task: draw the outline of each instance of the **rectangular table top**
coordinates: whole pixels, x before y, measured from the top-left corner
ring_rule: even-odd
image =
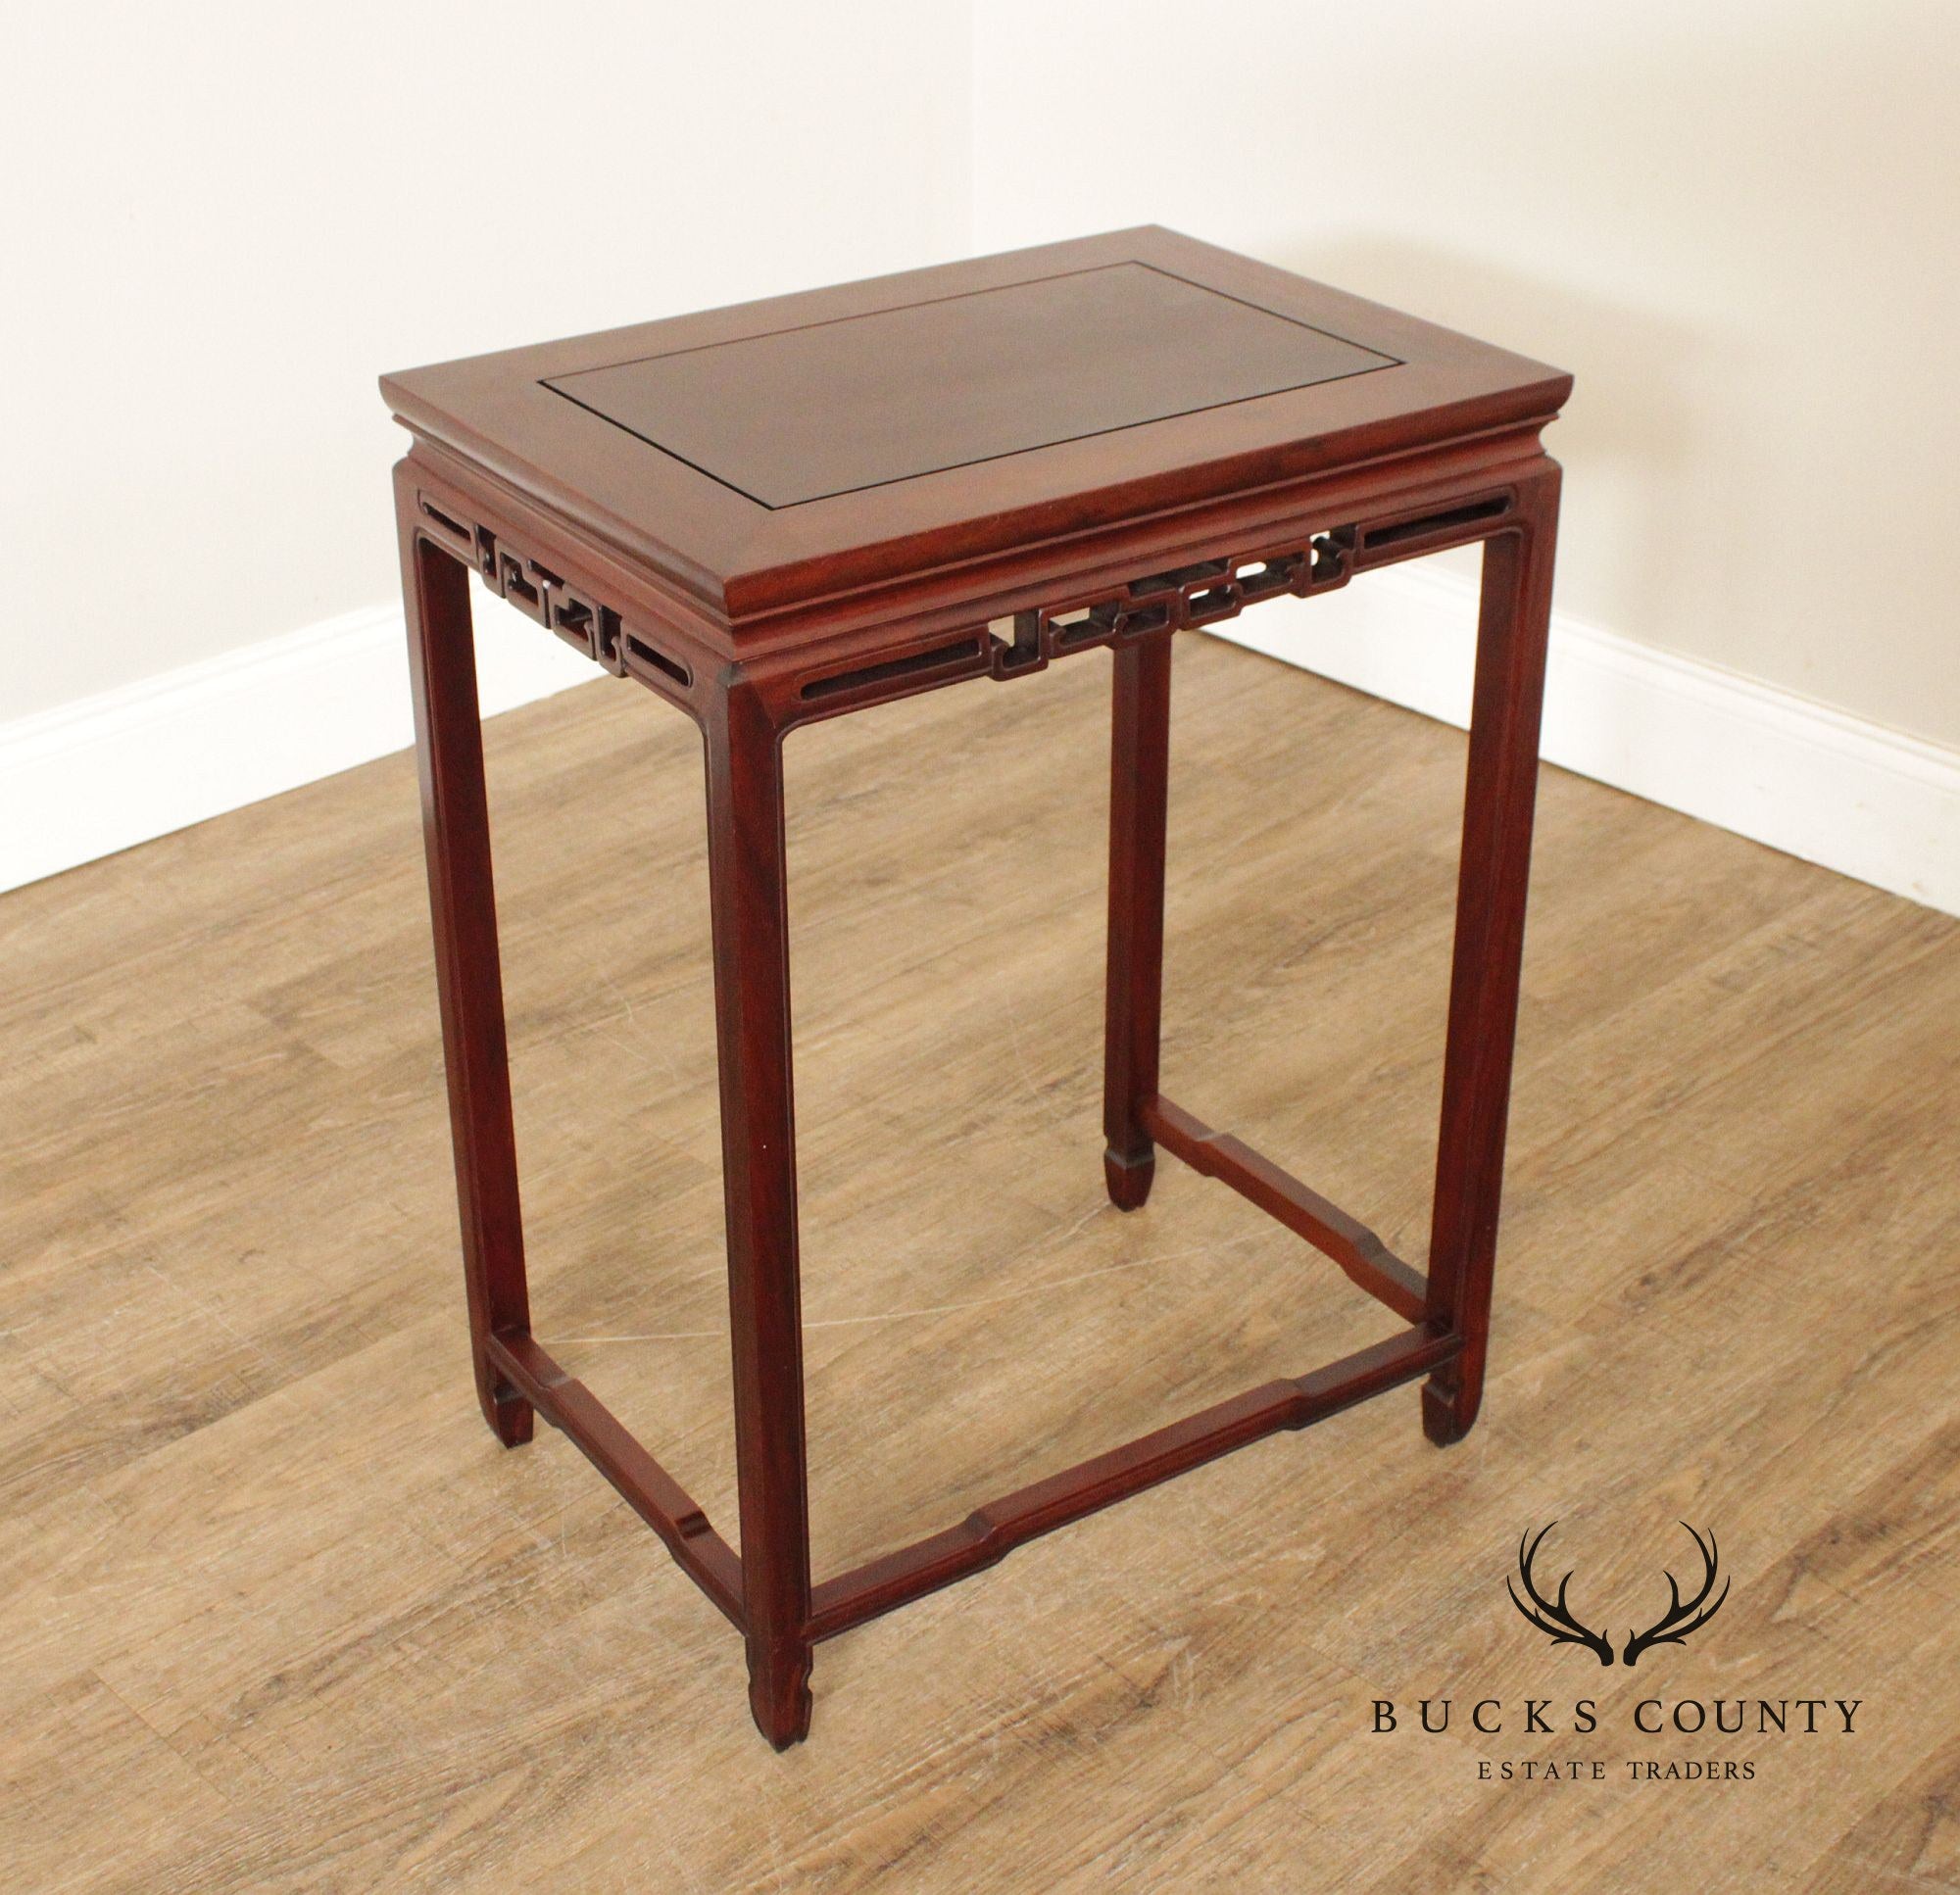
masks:
[[[1153,225],[448,363],[382,378],[391,409],[411,428],[602,538],[723,621],[1350,463],[1551,417],[1569,392],[1570,378],[1541,364]]]

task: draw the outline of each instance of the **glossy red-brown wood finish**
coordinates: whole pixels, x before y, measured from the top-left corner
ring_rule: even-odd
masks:
[[[549,379],[552,390],[773,510],[990,462],[1394,364],[1395,359],[1138,261],[1065,270],[1013,285],[941,296],[841,320],[808,322],[712,345],[675,350]],[[939,399],[922,405],[914,391],[929,382]],[[954,362],[971,365],[956,378],[943,372]]]
[[[1430,1248],[1427,1314],[1465,1336],[1464,1351],[1426,1385],[1423,1396],[1424,1429],[1439,1445],[1459,1440],[1475,1421],[1482,1397],[1519,990],[1560,477],[1549,462],[1519,486],[1513,525],[1487,544],[1480,609],[1439,1150]]]
[[[760,1726],[779,1744],[807,1734],[810,1713],[808,1618],[810,1595],[798,1249],[781,737],[757,693],[736,683],[713,696],[706,721],[710,866],[745,1619],[754,1714]]]
[[[1016,1545],[1248,1442],[1424,1377],[1424,1429],[1442,1444],[1474,1422],[1484,1375],[1521,949],[1559,478],[1536,438],[1570,387],[1558,372],[1160,230],[1114,235],[422,371],[383,384],[417,439],[396,478],[437,964],[475,1377],[486,1419],[507,1445],[528,1439],[535,1411],[577,1443],[746,1638],[755,1722],[779,1749],[808,1732],[812,1644],[1001,1559]],[[956,1526],[816,1584],[808,1561],[781,741],[798,724],[971,679],[1006,684],[1106,645],[1113,666],[1104,1131],[1106,1187],[1121,1209],[1146,1201],[1158,1147],[1242,1193],[1323,1253],[1405,1326],[1342,1363],[1250,1391],[1003,1497]],[[1378,565],[1481,540],[1486,550],[1432,1241],[1427,1278],[1345,1210],[1160,1093],[1159,1050],[1171,658],[1175,635],[1278,596],[1313,597]],[[530,1335],[466,569],[596,660],[688,711],[704,732],[740,1512],[739,1557],[687,1493]],[[939,457],[941,471],[772,510],[537,384],[536,378],[837,323],[841,332],[798,340],[783,360],[848,361],[851,318],[1128,263],[1150,267],[1338,337],[1339,348],[1279,340],[1248,372],[1284,381],[1274,363],[1351,369],[1354,350],[1393,364],[1241,399],[1216,360],[1161,364],[1143,405],[1224,389],[1223,406],[1122,424],[1118,382],[1086,390],[1081,413],[1119,417],[1106,433],[961,462],[960,452],[1040,424],[1039,409],[916,430],[892,452]],[[722,429],[728,462],[785,497],[882,451],[866,437],[827,463],[818,441],[772,464],[768,415]],[[1040,377],[1094,341],[997,330],[1018,305],[1082,301],[1046,292],[960,311],[956,321]],[[715,447],[698,364],[635,390],[635,422],[658,428],[673,396]],[[1203,351],[1214,314],[1178,291],[1163,347]],[[952,316],[888,321],[880,335],[938,336]]]
[[[529,1319],[471,624],[467,572],[416,532],[412,506],[399,508],[406,614],[427,865],[474,1372],[485,1418],[505,1445],[521,1444],[532,1436],[532,1409],[501,1372],[489,1349],[497,1331],[528,1332]]]
[[[767,641],[774,619],[845,594],[932,590],[968,599],[986,589],[973,568],[1003,558],[1022,571],[1036,561],[1035,543],[1119,530],[1124,523],[1382,460],[1544,424],[1563,403],[1571,378],[1540,363],[1178,233],[1151,225],[418,368],[383,378],[393,411],[417,434],[627,555],[654,583],[730,628],[730,649]],[[956,435],[935,443],[945,470],[772,510],[564,396],[555,385],[583,372],[1053,278],[1135,264],[1322,332],[1400,365],[1213,405],[1140,425],[1102,430],[1033,452],[970,460]],[[890,363],[893,379],[915,393],[914,408],[956,413],[947,386],[957,365],[924,357]],[[1002,383],[991,398],[1038,432],[1046,417],[1041,388]],[[1165,338],[1165,352],[1205,353],[1216,345],[1200,333]],[[1052,313],[1034,309],[1017,320],[1053,325]],[[861,620],[871,606],[858,598],[846,616]]]
[[[1158,1085],[1172,638],[1161,635],[1115,650],[1112,714],[1104,1085],[1105,1176],[1111,1200],[1120,1210],[1139,1208],[1148,1197],[1154,1172],[1154,1151],[1143,1115]]]

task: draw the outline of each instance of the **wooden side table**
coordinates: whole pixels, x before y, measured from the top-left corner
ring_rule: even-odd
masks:
[[[395,471],[437,965],[475,1378],[485,1418],[507,1446],[528,1440],[538,1412],[579,1445],[746,1639],[755,1721],[779,1749],[808,1734],[812,1645],[999,1560],[1018,1544],[1281,1428],[1297,1428],[1419,1377],[1428,1437],[1454,1442],[1475,1420],[1484,1375],[1520,963],[1559,476],[1538,440],[1572,385],[1559,371],[1166,230],[1151,226],[389,375],[381,388],[415,441]],[[1108,1194],[1124,1210],[1146,1201],[1159,1146],[1243,1194],[1317,1248],[1399,1319],[1385,1340],[1298,1379],[1271,1383],[991,1502],[958,1525],[814,1584],[808,1561],[781,743],[796,725],[971,679],[1009,683],[1105,646],[1114,663],[1104,1123]],[[1427,1277],[1290,1174],[1159,1093],[1158,1054],[1171,638],[1274,597],[1312,597],[1373,567],[1479,540],[1486,546],[1440,1142]],[[638,680],[704,729],[740,1512],[740,1557],[688,1495],[530,1334],[466,577],[468,571],[613,674]]]

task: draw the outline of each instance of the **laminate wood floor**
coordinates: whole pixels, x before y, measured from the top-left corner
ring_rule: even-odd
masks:
[[[1448,1452],[1422,1442],[1413,1389],[1251,1448],[1026,1548],[996,1570],[818,1649],[813,1740],[779,1759],[750,1725],[739,1641],[593,1471],[557,1434],[500,1451],[470,1392],[412,759],[400,755],[0,899],[0,1886],[23,1890],[512,1889],[1920,1889],[1960,1882],[1960,924],[1555,770],[1544,775],[1492,1382],[1479,1430]],[[1163,1159],[1149,1208],[1123,1218],[1104,1201],[1099,1126],[1107,663],[1098,656],[1002,690],[974,683],[795,735],[788,744],[814,1535],[820,1576],[956,1518],[976,1502],[1202,1404],[1387,1335],[1395,1320],[1255,1210]],[[606,680],[493,722],[487,735],[537,1332],[735,1533],[699,747],[691,726],[633,687]],[[1240,650],[1193,637],[1176,659],[1165,1087],[1422,1257],[1436,1124],[1462,737]],[[1694,1564],[1678,1521],[1715,1529],[1732,1592],[1711,1626],[1627,1671],[1532,1632],[1504,1596],[1520,1531],[1555,1520],[1550,1573],[1618,1636]],[[1628,1721],[1642,1700],[1859,1700],[1853,1731],[1639,1736]],[[1480,1780],[1480,1764],[1603,1760],[1604,1778]],[[1736,1781],[1635,1780],[1628,1763],[1747,1762]],[[1501,1699],[1502,1735],[1468,1728],[1476,1700]],[[1445,1734],[1419,1729],[1422,1698],[1453,1702]],[[1526,1730],[1525,1698],[1548,1701],[1553,1734]]]

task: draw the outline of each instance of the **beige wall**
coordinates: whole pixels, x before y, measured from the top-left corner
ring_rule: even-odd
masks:
[[[486,1],[448,5],[359,0],[329,6],[35,7],[10,17],[0,168],[10,289],[1,306],[1,497],[0,723],[389,600],[397,589],[386,470],[402,444],[373,385],[382,369],[956,256],[967,248],[967,28],[964,10],[852,0],[849,26],[826,7]]]
[[[1,301],[0,887],[252,800],[401,743],[394,568],[384,471],[401,444],[373,389],[378,369],[1133,221],[1161,220],[1504,341],[1576,370],[1580,390],[1552,444],[1571,470],[1558,604],[1573,622],[1750,677],[1948,748],[1927,755],[1731,697],[1722,740],[1695,718],[1556,688],[1548,753],[1660,800],[1944,906],[1960,905],[1960,529],[1952,445],[1960,415],[1960,7],[1809,0],[1594,7],[1523,0],[1495,12],[1422,0],[1368,9],[1275,0],[792,4],[351,5],[332,8],[34,9],[6,41],[15,84],[0,123],[0,199],[14,294]],[[1400,686],[1350,665],[1349,680],[1425,705],[1437,653],[1403,641]],[[269,648],[305,645],[270,681],[199,661]],[[291,751],[291,702],[305,703],[312,748]],[[515,622],[509,656],[531,665],[537,643]],[[1813,784],[1819,733],[1839,754]],[[545,688],[528,670],[500,701]]]
[[[1367,7],[1270,0],[990,1],[975,45],[975,246],[984,251],[1129,221],[1161,221],[1506,343],[1574,370],[1578,393],[1549,442],[1569,468],[1559,606],[1622,636],[1734,669],[1937,743],[1960,742],[1960,8],[1943,1],[1727,0],[1598,6],[1521,0],[1494,10],[1434,0]]]

